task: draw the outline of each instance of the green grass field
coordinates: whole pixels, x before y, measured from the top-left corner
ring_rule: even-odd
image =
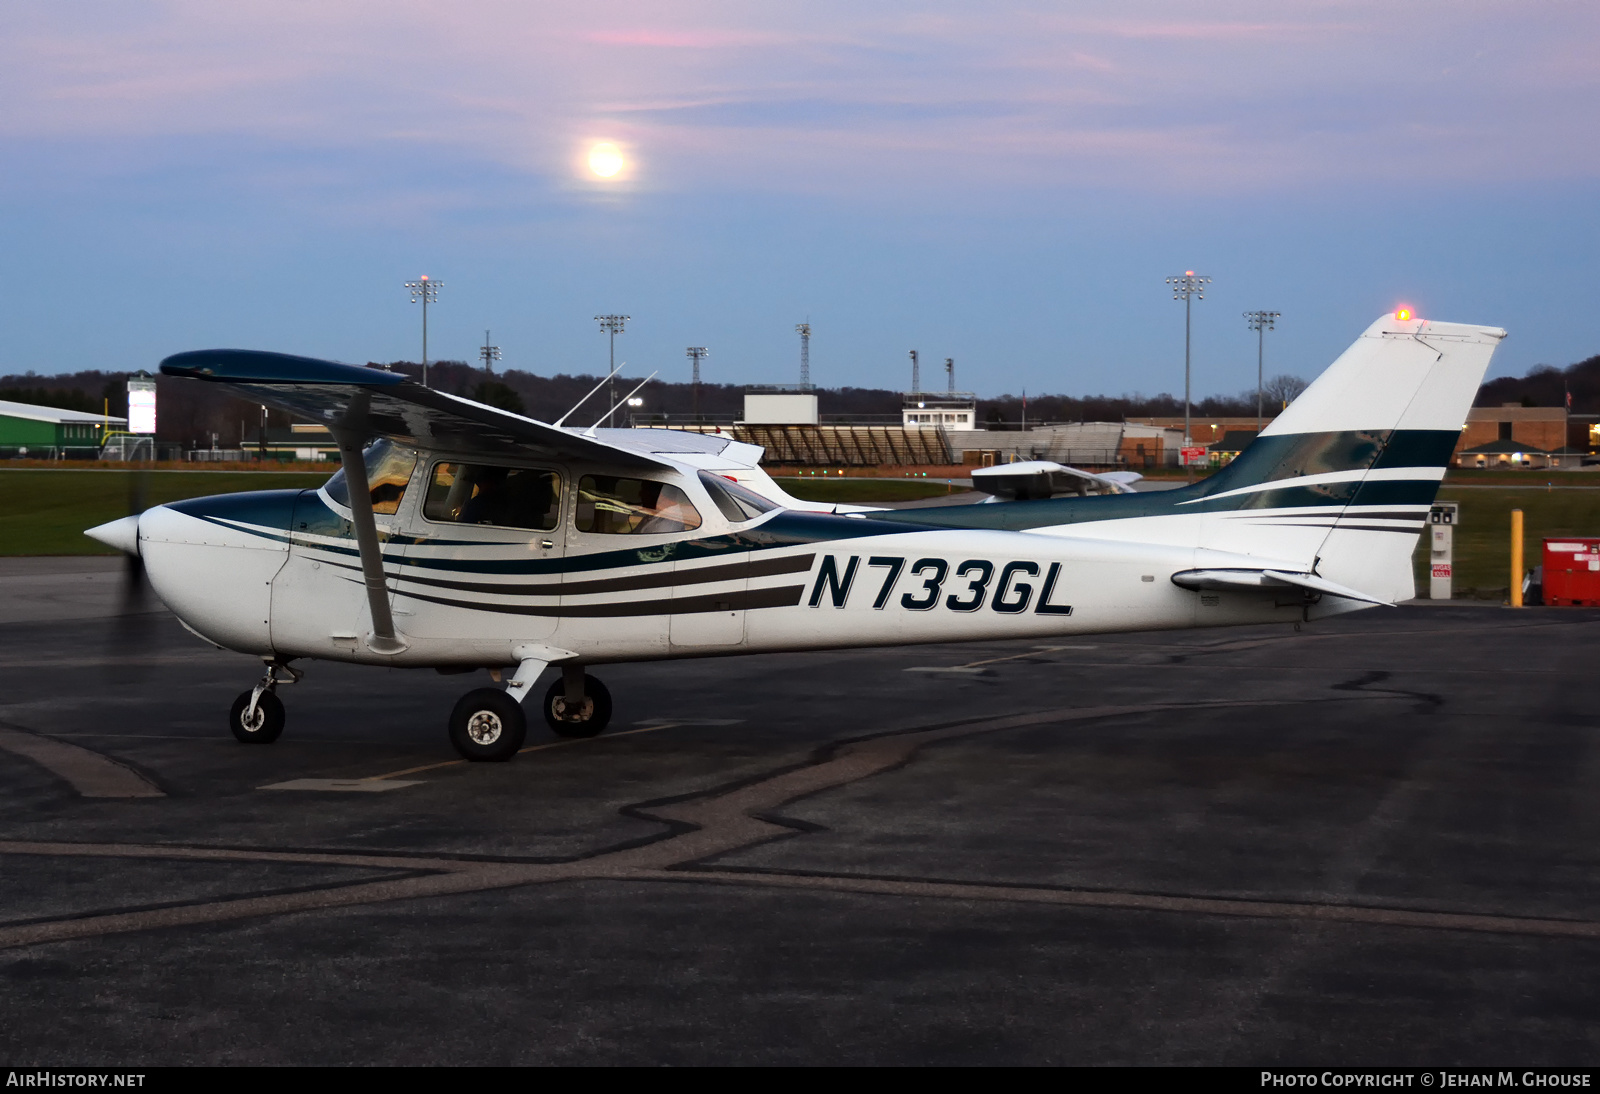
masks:
[[[967,490],[965,486],[950,486],[943,480],[907,478],[903,480],[810,476],[804,477],[785,477],[775,479],[789,495],[802,500],[830,503],[865,504],[918,500]]]
[[[1445,485],[1494,485],[1534,487],[1550,484],[1557,486],[1583,486],[1600,488],[1600,472],[1571,470],[1524,470],[1516,471],[1497,469],[1451,468],[1446,472]]]
[[[1439,498],[1459,502],[1461,522],[1455,536],[1456,595],[1502,598],[1508,586],[1510,510],[1524,510],[1526,565],[1538,565],[1542,538],[1569,535],[1600,536],[1600,489],[1517,489],[1493,486],[1477,487],[1447,480]],[[111,550],[82,535],[82,530],[128,513],[132,475],[131,471],[0,470],[0,556],[112,554]],[[238,491],[319,486],[327,477],[326,473],[152,471],[146,474],[146,504]],[[795,497],[814,501],[860,503],[914,500],[946,494],[950,489],[942,480],[786,477],[778,481]],[[1420,542],[1415,558],[1420,589],[1426,589],[1426,551]]]
[[[134,473],[123,470],[0,470],[0,556],[25,555],[102,555],[116,552],[83,535],[82,530],[128,514]],[[149,471],[145,478],[146,504],[156,504],[188,498],[239,491],[317,487],[330,476],[326,473]]]
[[[1562,536],[1600,536],[1600,489],[1513,489],[1490,487],[1467,487],[1447,480],[1440,489],[1439,500],[1459,503],[1459,523],[1454,536],[1454,596],[1502,599],[1509,588],[1510,542],[1510,511],[1516,507],[1524,510],[1524,566],[1530,570],[1541,562],[1543,538]],[[1427,590],[1427,546],[1424,538],[1415,555],[1419,593]]]

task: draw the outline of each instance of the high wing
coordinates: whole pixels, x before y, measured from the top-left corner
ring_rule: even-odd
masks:
[[[669,466],[645,453],[427,388],[397,373],[279,353],[224,349],[186,352],[170,356],[160,364],[162,374],[230,385],[239,395],[319,424],[392,439],[415,447],[502,456],[529,456],[542,459],[579,459],[643,469],[659,469]]]

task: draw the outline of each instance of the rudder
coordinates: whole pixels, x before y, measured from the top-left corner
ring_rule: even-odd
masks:
[[[1378,320],[1289,406],[1234,463],[1214,477],[1200,502],[1206,509],[1230,509],[1209,523],[1202,547],[1298,561],[1315,574],[1383,600],[1405,600],[1414,594],[1411,557],[1469,410],[1504,331],[1498,328],[1402,319],[1391,313]]]

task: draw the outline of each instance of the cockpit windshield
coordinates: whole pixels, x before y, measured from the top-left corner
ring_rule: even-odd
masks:
[[[418,459],[415,449],[396,444],[386,439],[380,439],[365,450],[364,457],[373,512],[378,515],[393,514],[397,511]],[[349,507],[349,493],[343,468],[331,477],[324,487],[331,498],[341,505]]]
[[[699,474],[701,482],[724,517],[731,523],[744,523],[780,506],[730,478],[702,470]]]

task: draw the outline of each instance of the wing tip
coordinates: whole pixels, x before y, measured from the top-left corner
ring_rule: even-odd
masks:
[[[404,375],[379,369],[268,351],[233,349],[184,351],[167,357],[160,362],[159,371],[165,375],[228,383],[283,384],[349,384],[389,387],[409,383]]]

